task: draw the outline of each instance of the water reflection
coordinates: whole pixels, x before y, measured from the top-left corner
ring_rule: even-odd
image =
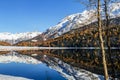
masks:
[[[63,56],[61,60],[59,56],[61,56],[56,54],[61,54],[62,54],[61,52],[59,53],[59,50],[58,52],[55,50],[41,50],[39,51],[35,52],[37,51],[22,51],[18,53],[22,53],[30,56],[32,56],[37,59],[45,63],[51,68],[57,71],[58,72],[67,79],[70,80],[90,80],[88,79],[93,80],[102,80],[103,78],[102,76],[94,74],[85,70],[75,67],[74,67],[70,64],[67,63],[63,61],[63,59],[64,61]],[[34,56],[32,55],[36,53],[36,54],[38,55]],[[64,50],[61,51],[64,52]]]
[[[59,50],[56,52],[57,51],[52,51],[52,53],[56,56],[57,56],[66,62],[67,62],[73,65],[73,66],[77,66],[85,69],[96,73],[104,75],[102,74],[104,74],[102,61],[102,56],[100,52],[100,50],[65,50],[67,51],[63,50]],[[107,61],[108,70],[110,75],[115,75],[115,76],[120,78],[120,50],[111,50],[112,55],[111,53],[112,58],[111,56],[113,63],[113,64],[111,63],[109,53],[108,55],[108,51],[106,51]],[[113,67],[115,71],[115,74],[113,74],[112,70],[112,66]],[[113,66],[114,64],[114,67]]]
[[[48,57],[52,59],[56,57],[69,64],[73,66],[74,66],[85,69],[98,74],[102,75],[104,74],[102,60],[102,56],[100,52],[100,50],[42,50],[38,51],[31,51],[26,53],[25,51],[19,52],[25,54],[30,55],[34,53],[38,54],[39,55],[33,57],[35,58],[44,62],[45,62],[43,58],[40,57],[41,54],[41,56],[45,55],[50,56]],[[107,50],[106,52],[107,59],[107,63],[109,74],[110,75],[114,75],[116,77],[120,78],[120,50],[118,49],[119,50],[115,49],[117,50],[111,50],[111,54],[112,52],[111,56],[112,56],[110,61],[110,57],[109,55]],[[115,72],[115,74],[113,74],[112,67],[114,68]],[[112,59],[113,63],[112,65],[111,61]]]
[[[3,60],[2,57],[5,59],[6,57],[6,60],[0,62],[7,62],[7,64],[1,63],[0,64],[0,74],[3,74],[16,76],[20,76],[36,80],[66,80],[64,79],[79,80],[83,79],[86,80],[86,79],[97,80],[102,79],[102,76],[99,76],[104,74],[102,60],[101,51],[99,50],[86,50],[88,49],[79,50],[75,49],[77,50],[48,50],[30,51],[19,51],[6,54],[2,52],[0,56],[0,59]],[[120,79],[120,50],[111,50],[111,60],[110,59],[107,50],[106,53],[107,51],[106,57],[107,55],[107,63],[109,74],[109,75],[113,75],[119,79]],[[113,74],[112,70],[112,66],[115,70],[115,74]],[[99,74],[99,75],[92,74],[94,73]],[[113,63],[113,65],[111,62],[112,59]],[[17,73],[14,72],[18,71],[17,72]],[[20,59],[22,60],[17,60]],[[89,71],[91,71],[91,72],[88,72]],[[84,68],[85,70],[83,70]]]
[[[4,54],[0,55],[0,63],[9,63],[13,62],[18,63],[33,64],[38,64],[42,62],[40,61],[38,61],[38,60],[26,55],[23,55],[16,52],[11,52]]]
[[[34,58],[27,55],[19,54],[16,52],[12,52],[5,54],[1,54],[0,57],[0,74],[8,75],[13,76],[15,76],[27,78],[35,80],[67,80],[59,74],[59,73],[54,70],[49,68],[48,66],[47,68],[47,65],[42,63],[42,62]]]

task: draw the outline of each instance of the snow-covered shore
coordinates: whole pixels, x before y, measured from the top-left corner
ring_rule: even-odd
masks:
[[[0,46],[0,51],[12,51],[25,50],[34,50],[47,49],[101,49],[98,47],[39,47],[35,46],[31,47],[27,46]],[[111,49],[120,49],[120,47],[111,47]],[[108,49],[106,46],[105,49]]]
[[[38,47],[31,47],[19,46],[0,46],[0,51],[8,51],[21,50],[38,50],[40,48]]]
[[[21,77],[12,76],[0,74],[0,80],[31,80],[33,79],[29,79]]]

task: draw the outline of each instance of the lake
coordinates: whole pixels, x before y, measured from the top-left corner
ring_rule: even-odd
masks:
[[[50,68],[45,64],[40,61],[40,62],[37,60],[26,55],[22,55],[15,52],[11,52],[9,53],[0,55],[0,74],[8,75],[13,76],[24,77],[29,79],[38,80],[66,80],[65,78],[61,76],[58,72]]]
[[[32,50],[24,51],[6,52],[0,52],[0,74],[13,76],[36,80],[84,80],[90,80],[88,79],[95,80],[103,80],[103,74],[104,74],[102,62],[102,57],[100,51],[100,50],[87,49],[83,49],[67,50],[63,49],[65,50],[59,49],[61,50],[48,49],[50,50],[36,50],[38,51]],[[107,50],[106,49],[107,62],[109,75],[113,76],[113,75],[119,79],[120,77],[120,51],[119,49],[113,50],[111,50],[111,58],[110,57]],[[112,60],[113,63],[111,63],[111,60]]]

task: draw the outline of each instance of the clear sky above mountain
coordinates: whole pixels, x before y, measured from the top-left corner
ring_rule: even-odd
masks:
[[[13,33],[20,32],[37,31],[35,30],[43,32],[44,31],[48,28],[57,24],[60,20],[69,15],[76,13],[82,12],[84,9],[83,5],[82,5],[76,0],[0,0],[0,32],[11,32]]]

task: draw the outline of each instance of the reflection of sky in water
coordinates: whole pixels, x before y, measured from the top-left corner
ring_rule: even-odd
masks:
[[[0,74],[8,75],[15,76],[23,77],[36,80],[65,80],[59,73],[49,68],[44,64],[29,64],[21,63],[17,63],[11,62],[13,63],[9,63],[5,64],[7,63],[3,64],[5,63],[0,63]]]
[[[42,50],[37,52],[35,51],[31,52],[30,55],[34,57],[32,57],[14,52],[8,54],[4,54],[0,55],[0,74],[15,76],[23,77],[36,80],[66,80],[59,74],[61,74],[68,79],[70,79],[71,77],[71,80],[76,79],[76,78],[77,77],[73,77],[75,75],[79,76],[77,78],[78,78],[77,80],[89,78],[96,78],[96,77],[100,79],[101,80],[103,77],[101,73],[102,71],[99,70],[99,63],[101,66],[101,57],[100,50],[94,50],[92,49],[88,50],[84,49],[82,50],[53,50],[46,52],[46,50]],[[87,71],[80,70],[82,69],[77,70],[75,69],[71,66],[65,63],[61,62],[62,59],[66,59],[66,60],[70,59],[74,60],[70,62],[72,62],[77,61],[72,65],[74,65],[78,64],[79,66],[82,65],[86,67],[84,64],[84,63],[88,63],[89,64],[92,60],[94,63],[96,59],[98,59],[98,63],[97,63],[90,65],[96,67],[101,75],[96,75],[92,73],[88,73]],[[113,59],[119,59],[119,50],[111,50],[112,55]],[[40,62],[37,60],[42,60],[43,62],[45,61],[52,69],[51,69],[40,61]],[[52,57],[55,55],[59,56],[63,56],[60,58]],[[30,52],[26,52],[23,54],[27,54]],[[119,74],[119,70],[117,67],[116,69],[116,71],[117,69]],[[93,69],[94,72],[97,73],[97,71]],[[82,61],[83,61],[83,64],[79,63]],[[92,68],[89,68],[89,70],[92,70]],[[72,74],[72,77],[68,74]],[[46,55],[49,54],[49,56]],[[108,54],[107,57],[109,57]],[[91,74],[92,76],[92,77],[90,76]],[[107,54],[107,49],[106,52]],[[36,53],[37,55],[34,54]],[[119,62],[118,60],[116,61]],[[117,63],[116,65],[118,65]],[[88,67],[90,66],[86,66]],[[43,54],[44,53],[46,54]],[[57,64],[59,65],[56,65]],[[56,70],[53,70],[54,69]]]

